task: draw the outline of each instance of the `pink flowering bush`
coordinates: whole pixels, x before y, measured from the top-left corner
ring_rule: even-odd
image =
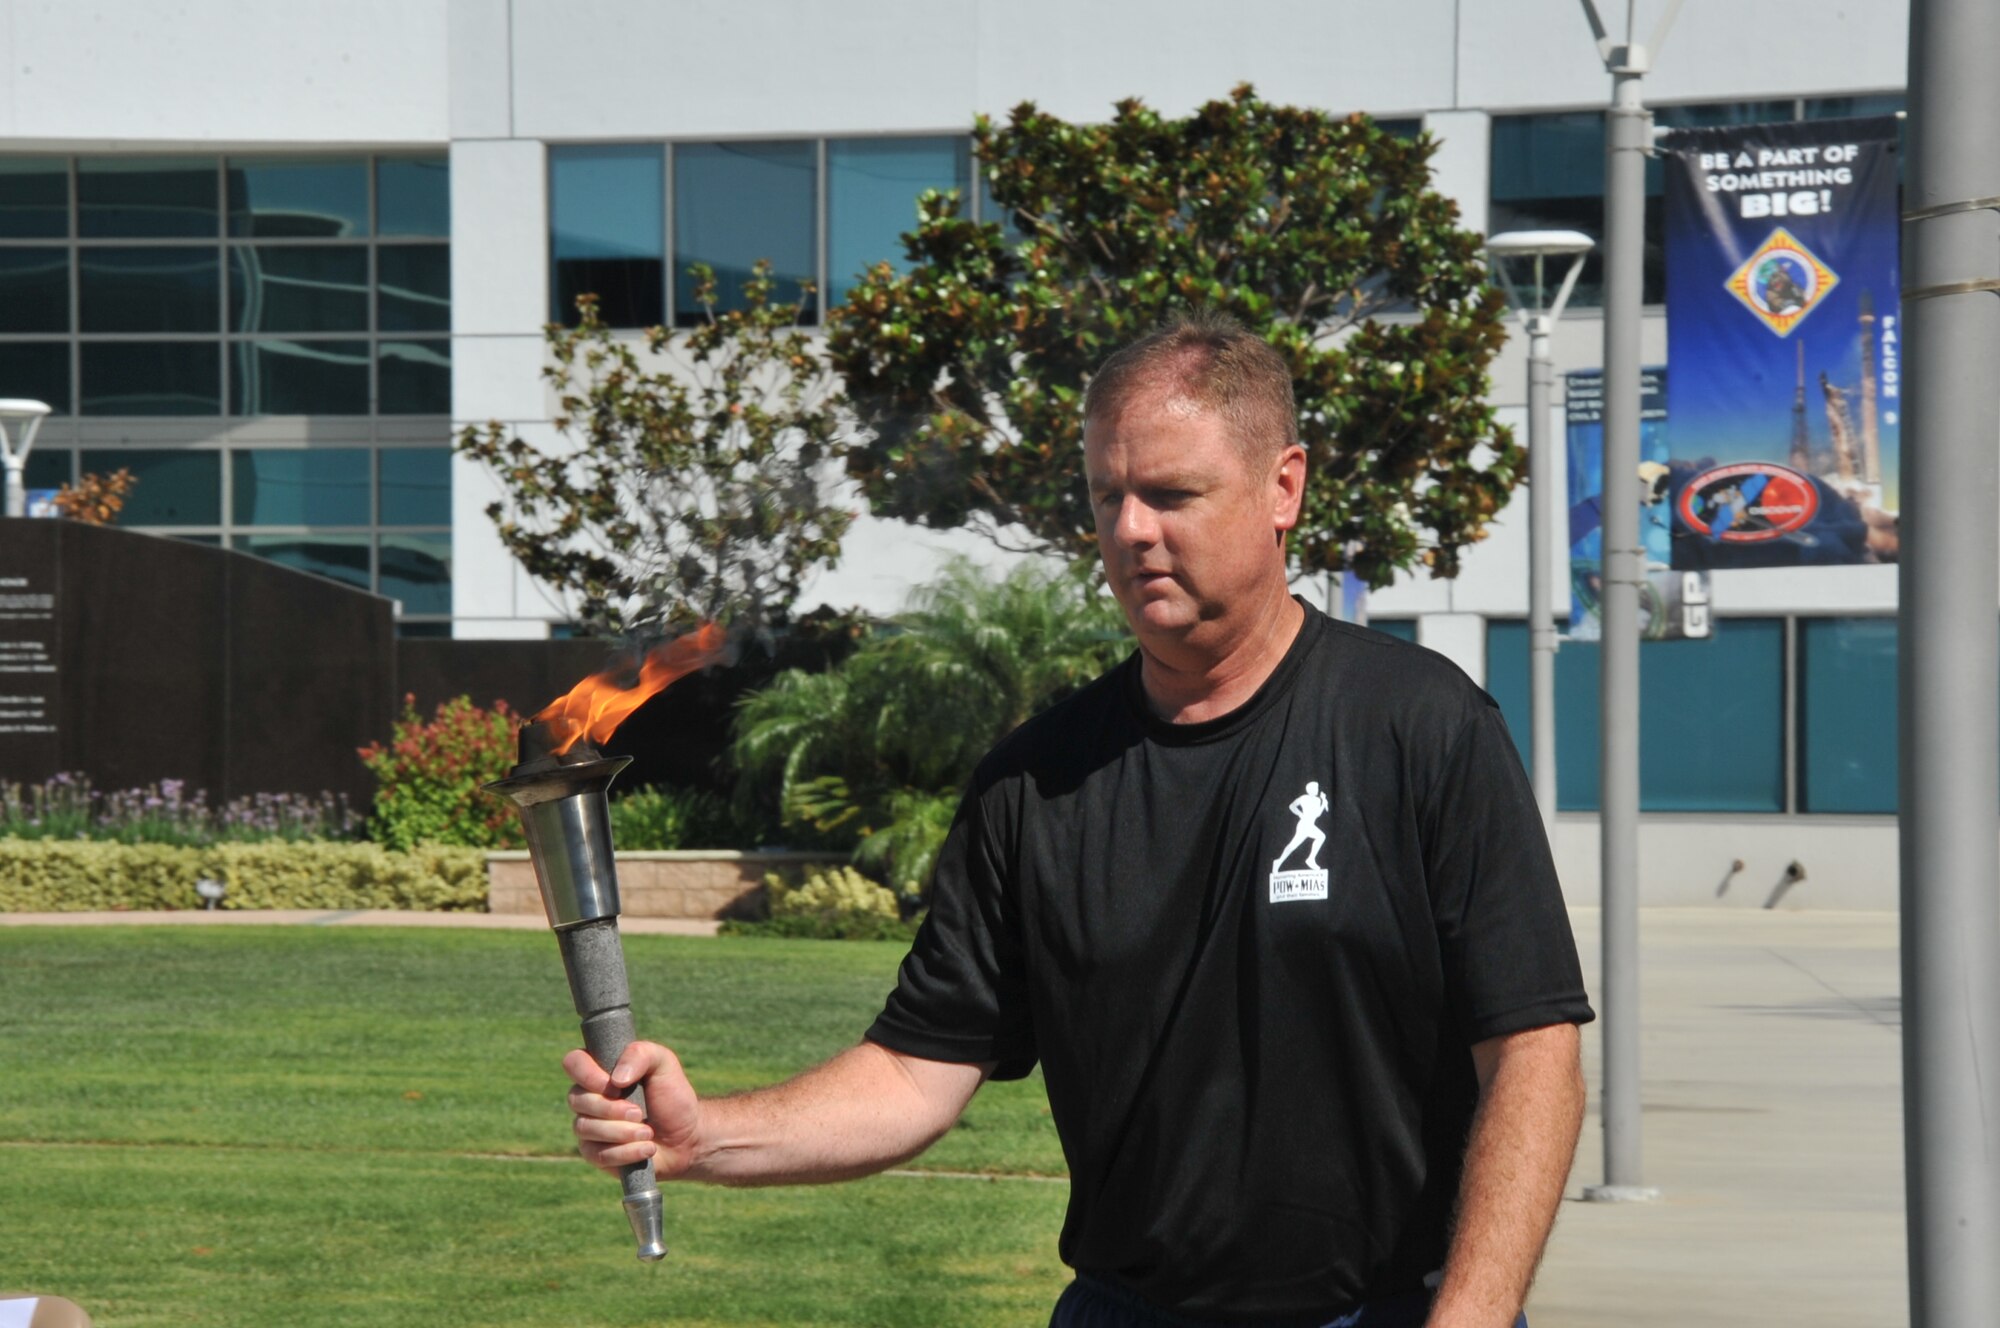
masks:
[[[388,849],[407,850],[422,844],[489,849],[526,846],[515,812],[504,800],[481,791],[481,785],[504,777],[515,761],[519,716],[500,700],[487,710],[463,695],[440,704],[429,721],[418,712],[414,696],[408,696],[389,742],[363,747],[358,754],[379,783],[368,825],[369,837]]]

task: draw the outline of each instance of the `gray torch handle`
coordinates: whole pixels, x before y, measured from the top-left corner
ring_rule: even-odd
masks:
[[[587,1050],[604,1069],[610,1070],[636,1035],[630,1004],[629,986],[616,918],[612,915],[556,932]],[[626,1211],[632,1225],[640,1259],[651,1262],[664,1256],[662,1205],[652,1160],[620,1169]],[[647,1111],[642,1088],[636,1083],[623,1096]]]

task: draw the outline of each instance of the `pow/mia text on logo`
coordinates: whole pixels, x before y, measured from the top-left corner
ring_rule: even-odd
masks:
[[[1302,899],[1324,899],[1328,897],[1328,873],[1317,864],[1317,855],[1325,840],[1325,834],[1316,823],[1330,809],[1330,801],[1317,782],[1309,780],[1304,793],[1290,803],[1287,810],[1297,818],[1297,825],[1290,841],[1273,862],[1269,881],[1270,901],[1274,903]],[[1285,861],[1300,844],[1309,844],[1303,869],[1282,870]]]

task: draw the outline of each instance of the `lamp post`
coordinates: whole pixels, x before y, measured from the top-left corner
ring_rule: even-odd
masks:
[[[41,423],[51,412],[51,407],[42,401],[30,399],[0,399],[0,459],[5,466],[4,516],[21,517],[26,515],[25,464]],[[13,441],[9,425],[18,427],[20,437],[17,447]]]
[[[1602,1201],[1653,1200],[1659,1191],[1642,1183],[1638,966],[1639,635],[1636,629],[1644,571],[1637,502],[1609,500],[1614,487],[1607,482],[1602,529],[1600,688],[1601,1039],[1604,1181],[1584,1189],[1586,1199]],[[1613,87],[1606,118],[1603,404],[1603,473],[1606,478],[1634,476],[1639,463],[1640,361],[1646,156],[1651,152],[1651,117],[1640,94],[1642,82],[1683,1],[1668,0],[1647,43],[1635,40],[1636,0],[1628,0],[1623,41],[1609,35],[1594,0],[1580,0]]]
[[[1530,533],[1529,569],[1531,764],[1535,794],[1548,835],[1554,837],[1557,802],[1554,693],[1556,640],[1552,583],[1557,558],[1554,448],[1549,426],[1554,371],[1550,344],[1553,324],[1562,315],[1594,240],[1579,231],[1511,231],[1487,239],[1493,269],[1520,316],[1528,341],[1529,373],[1528,414]],[[1551,259],[1568,259],[1568,266],[1553,302],[1545,305],[1545,264]],[[1515,263],[1532,264],[1532,301],[1524,300],[1508,269]]]

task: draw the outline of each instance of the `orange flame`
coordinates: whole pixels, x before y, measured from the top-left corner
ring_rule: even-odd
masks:
[[[726,634],[720,626],[711,622],[649,651],[641,663],[636,683],[632,679],[629,665],[614,666],[584,679],[567,694],[533,716],[531,722],[547,723],[555,741],[554,754],[564,755],[581,739],[600,745],[640,706],[678,679],[715,661],[725,652]]]

